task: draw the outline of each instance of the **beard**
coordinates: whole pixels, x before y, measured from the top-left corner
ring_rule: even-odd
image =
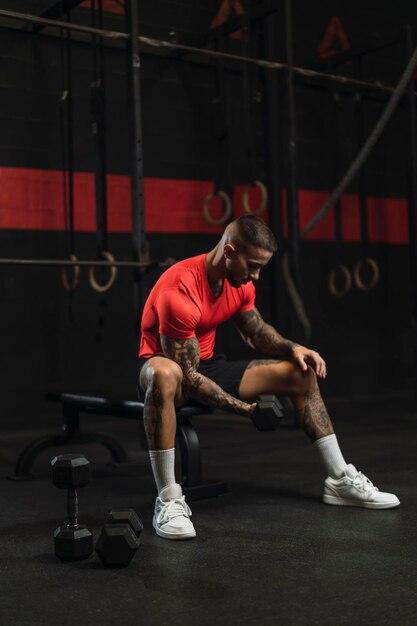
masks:
[[[250,281],[247,279],[237,278],[232,275],[233,274],[227,273],[226,278],[231,286],[235,288],[238,288]]]

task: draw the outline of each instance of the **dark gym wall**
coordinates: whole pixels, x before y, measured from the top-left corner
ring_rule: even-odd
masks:
[[[352,269],[364,251],[358,237],[357,181],[353,182],[342,204],[343,241],[336,240],[333,212],[302,246],[304,298],[313,326],[312,345],[326,356],[330,374],[324,390],[329,394],[375,393],[383,389],[397,389],[412,384],[412,364],[408,237],[406,205],[408,168],[406,112],[400,104],[365,168],[371,241],[368,250],[381,266],[381,281],[370,293],[354,289],[343,299],[332,298],[327,287],[328,273],[340,261]],[[122,270],[114,287],[104,298],[91,291],[84,271],[79,289],[70,297],[63,291],[58,269],[9,268],[0,268],[2,341],[2,387],[5,394],[25,391],[36,401],[51,387],[133,391],[136,342],[131,273]],[[63,258],[68,252],[68,234],[64,231],[60,105],[63,83],[62,44],[59,38],[1,29],[0,142],[0,242],[3,257]],[[211,188],[220,149],[216,136],[219,118],[214,103],[218,73],[216,65],[142,55],[142,88],[147,217],[152,259],[183,258],[212,247],[221,229],[204,223],[201,201]],[[297,85],[297,159],[301,224],[311,218],[357,152],[356,95],[330,87]],[[319,49],[334,17],[338,17],[352,49],[402,33],[403,24],[417,25],[417,11],[403,1],[392,7],[390,2],[314,3],[293,2],[296,65],[353,75],[354,69],[350,63],[333,70],[330,56],[322,58]],[[129,189],[129,134],[124,50],[107,47],[105,55],[110,227],[110,249],[117,259],[128,259],[131,255]],[[88,44],[74,41],[72,48],[74,91],[74,168],[79,174],[76,180],[76,251],[80,258],[93,258],[96,253],[92,180],[94,153],[91,131],[91,55]],[[140,2],[140,33],[145,35],[194,43],[204,39],[223,2],[161,2]],[[235,215],[241,214],[241,191],[248,178],[247,147],[242,102],[242,76],[239,67],[227,66],[230,154],[230,184],[237,189]],[[403,40],[397,45],[367,56],[362,69],[365,78],[396,84],[406,61]],[[251,113],[256,139],[256,172],[265,180],[265,74],[256,70],[257,97]],[[280,177],[284,188],[287,180],[287,111],[284,80],[282,76],[278,112],[282,140]],[[249,353],[229,325],[219,333],[219,348],[239,357]],[[259,307],[271,322],[271,269],[266,270],[258,287]],[[375,97],[364,103],[366,137],[386,102]],[[288,334],[292,312],[284,289],[279,298],[279,329]],[[283,2],[277,2],[277,46],[284,61],[284,27]],[[122,15],[106,12],[105,28],[124,29]],[[73,11],[73,20],[89,23],[87,6]],[[241,41],[228,38],[223,48],[240,53]],[[332,51],[338,52],[343,41],[336,35],[329,40]],[[157,276],[152,272],[147,279],[150,286]],[[286,239],[278,232],[283,252]],[[336,111],[341,122],[335,127]]]

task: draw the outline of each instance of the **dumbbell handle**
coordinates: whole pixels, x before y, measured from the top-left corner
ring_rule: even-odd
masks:
[[[251,415],[252,420],[258,430],[263,431],[272,431],[277,429],[280,420],[283,414],[282,407],[278,399],[275,395],[271,395],[260,395],[255,409]]]
[[[67,494],[67,517],[68,527],[73,528],[78,527],[78,498],[76,488],[70,487]]]

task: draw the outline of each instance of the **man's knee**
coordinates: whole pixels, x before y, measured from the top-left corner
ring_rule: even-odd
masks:
[[[147,392],[157,392],[163,396],[161,397],[170,397],[174,398],[180,389],[182,381],[183,375],[182,371],[178,364],[165,358],[164,361],[149,367],[147,374]]]
[[[306,393],[311,390],[317,387],[317,377],[315,372],[312,367],[308,366],[306,371],[301,370],[300,366],[296,364],[290,363],[290,367],[288,372],[289,382],[290,386],[293,388],[295,393]]]

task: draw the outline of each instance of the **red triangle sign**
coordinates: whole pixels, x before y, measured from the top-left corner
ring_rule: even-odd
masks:
[[[222,0],[219,8],[216,14],[211,23],[210,27],[215,28],[228,21],[229,18],[232,12],[238,16],[242,15],[244,11],[241,0]],[[240,30],[236,32],[232,33],[228,37],[240,39],[241,35]]]
[[[103,0],[102,6],[104,12],[120,13],[120,14],[124,13],[124,0]],[[81,7],[86,8],[91,8],[91,0],[85,0],[81,3]]]
[[[330,20],[323,38],[319,47],[319,56],[322,58],[327,58],[340,52],[349,49],[351,46],[341,21],[339,17],[333,16]]]

